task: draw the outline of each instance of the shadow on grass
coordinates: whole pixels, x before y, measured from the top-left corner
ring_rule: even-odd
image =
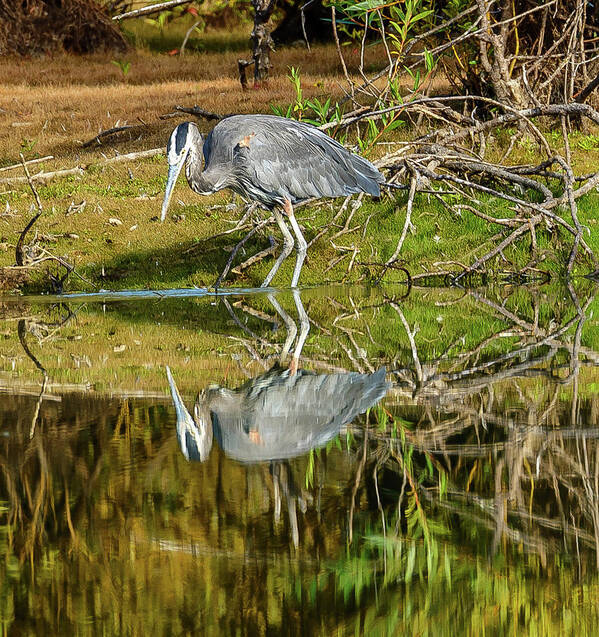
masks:
[[[113,290],[130,289],[160,289],[195,286],[200,287],[212,287],[228,261],[231,251],[243,237],[246,231],[241,231],[197,242],[177,243],[174,235],[172,242],[159,249],[145,250],[126,249],[115,258],[82,270],[81,274],[95,283],[101,288]],[[267,257],[259,264],[250,267],[241,274],[229,273],[223,284],[227,286],[259,286],[273,261],[272,257]],[[247,241],[237,254],[232,264],[233,268],[246,259],[269,246],[268,231]],[[285,262],[280,271],[281,280],[285,281]],[[295,259],[290,257],[287,261],[293,266]]]

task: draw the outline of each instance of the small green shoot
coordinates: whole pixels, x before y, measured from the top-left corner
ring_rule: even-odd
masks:
[[[130,61],[118,60],[112,60],[112,64],[113,64],[119,68],[123,76],[123,78],[126,78],[129,72],[131,67],[131,63]]]

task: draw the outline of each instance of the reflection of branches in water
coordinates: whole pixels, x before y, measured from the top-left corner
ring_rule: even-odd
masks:
[[[31,421],[30,432],[30,439],[34,435],[41,405],[48,381],[48,373],[37,357],[33,354],[26,341],[26,336],[28,332],[35,334],[40,344],[54,337],[65,324],[71,320],[75,315],[66,305],[67,315],[57,322],[49,323],[40,320],[26,319],[22,318],[18,320],[17,330],[19,341],[26,355],[42,373],[43,377],[41,388]]]
[[[19,340],[23,349],[26,354],[43,374],[43,379],[41,388],[31,421],[30,432],[29,436],[32,438],[34,434],[37,421],[41,405],[45,391],[48,379],[48,375],[45,369],[38,360],[31,352],[26,342],[26,323],[24,319],[18,321],[18,334]]]
[[[575,304],[578,308],[578,313],[564,324],[547,333],[539,329],[537,322],[531,323],[474,291],[470,294],[474,299],[496,311],[498,315],[512,323],[514,334],[520,333],[522,339],[531,339],[530,343],[480,363],[481,345],[488,346],[491,340],[502,336],[506,330],[497,333],[472,349],[460,353],[454,362],[445,353],[437,359],[427,363],[425,375],[419,359],[414,336],[399,306],[390,300],[391,305],[400,316],[410,343],[415,369],[401,369],[395,370],[403,389],[407,389],[415,396],[422,396],[425,401],[428,396],[450,401],[457,399],[460,394],[468,394],[502,380],[514,377],[544,375],[550,379],[563,384],[577,379],[577,373],[582,363],[579,358],[581,353],[580,342],[582,328],[586,319],[586,312],[593,298],[589,298],[581,308],[572,288],[571,290]],[[570,352],[569,374],[565,378],[553,375],[547,365],[561,349]],[[576,326],[574,341],[572,345],[561,339]],[[450,368],[460,366],[458,371],[436,372],[442,362]],[[584,353],[589,355],[591,365],[596,363],[598,354],[585,348]],[[532,353],[545,347],[549,348],[548,352],[533,357]],[[467,365],[469,359],[474,359],[475,364]],[[514,359],[523,361],[513,364]]]
[[[561,546],[582,560],[581,550],[592,548],[599,569],[599,398],[593,395],[581,403],[577,382],[581,368],[598,365],[599,353],[581,345],[582,331],[592,298],[580,303],[572,286],[568,286],[575,315],[561,324],[545,329],[539,326],[539,307],[535,307],[532,321],[473,290],[467,294],[507,323],[506,327],[469,349],[450,357],[448,348],[439,358],[423,363],[416,340],[417,327],[410,326],[401,307],[392,300],[388,300],[404,328],[414,364],[394,370],[399,382],[391,391],[393,423],[368,431],[371,443],[368,464],[375,469],[375,477],[396,476],[387,486],[389,494],[399,490],[398,479],[403,481],[395,506],[398,513],[397,533],[418,525],[426,539],[427,518],[421,502],[447,511],[492,532],[491,552],[498,550],[503,539],[537,553],[545,564],[549,550],[558,554]],[[510,351],[490,357],[482,355],[486,347],[506,334],[519,337],[519,342]],[[545,378],[533,400],[527,397],[528,379]],[[351,500],[356,498],[357,484],[370,470],[359,465]],[[570,385],[569,398],[565,399],[564,386]]]
[[[428,527],[427,512],[431,504],[472,520],[491,533],[490,546],[495,552],[505,540],[537,553],[545,563],[548,550],[557,551],[562,544],[567,550],[595,548],[599,565],[599,508],[595,475],[599,475],[599,429],[580,429],[584,407],[578,397],[578,375],[583,368],[598,365],[599,353],[582,345],[582,332],[592,298],[581,302],[570,284],[570,302],[566,319],[541,322],[542,308],[537,298],[530,304],[499,302],[476,290],[465,291],[459,302],[470,299],[505,325],[467,350],[459,349],[459,340],[429,361],[419,350],[418,325],[410,325],[409,315],[398,301],[386,298],[386,304],[397,314],[413,364],[393,369],[398,381],[388,402],[396,419],[386,427],[366,428],[356,459],[356,473],[349,481],[347,490],[351,541],[356,508],[362,487],[371,490],[368,500],[372,509],[380,509],[384,535],[392,536],[408,528],[420,528],[428,543],[432,532]],[[338,310],[334,319],[324,327],[311,317],[311,325],[331,343],[324,362],[314,358],[303,358],[311,365],[327,364],[336,347],[353,368],[361,371],[370,365],[363,342],[377,346],[365,318],[367,311],[382,307],[330,299],[330,306]],[[288,343],[276,345],[261,338],[259,346],[271,356],[289,351]],[[446,499],[438,501],[439,486],[430,485],[434,475],[448,483]],[[273,322],[282,319],[287,326],[282,306],[277,312],[278,319],[261,316],[250,308],[241,306],[248,314]],[[546,380],[534,398],[527,398],[533,379]],[[389,515],[390,495],[399,514],[394,530]],[[564,409],[564,387],[569,386],[568,409]],[[599,411],[599,400],[590,398],[591,410]],[[400,428],[406,439],[402,442],[392,428]],[[405,427],[406,421],[417,424],[413,430]],[[489,355],[495,346],[502,353]]]
[[[29,409],[18,409],[15,414],[12,430],[0,449],[1,486],[3,482],[9,506],[6,516],[7,528],[11,529],[10,541],[21,560],[28,558],[32,561],[35,550],[41,546],[52,525],[55,530],[64,522],[75,546],[84,549],[75,529],[74,513],[71,503],[72,498],[70,485],[84,485],[89,489],[94,481],[85,464],[73,462],[69,471],[69,460],[75,460],[80,454],[75,450],[79,435],[79,430],[61,431],[62,423],[47,415],[44,420],[49,431],[35,433],[49,379],[46,368],[32,351],[27,339],[28,334],[32,334],[40,344],[53,339],[64,325],[76,315],[68,307],[60,304],[58,310],[67,309],[66,313],[55,321],[47,321],[38,317],[18,318],[17,331],[20,344],[25,354],[42,374],[42,384],[31,415]],[[25,422],[29,422],[27,442],[20,441]],[[57,467],[62,476],[53,475]],[[45,411],[52,414],[53,408],[47,407]],[[60,399],[52,398],[60,404]],[[14,401],[19,400],[15,394]]]

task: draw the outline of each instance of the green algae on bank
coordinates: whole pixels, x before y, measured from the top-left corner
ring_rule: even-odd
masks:
[[[243,214],[243,201],[226,191],[210,197],[200,197],[191,192],[182,178],[176,188],[171,213],[164,225],[157,221],[166,177],[163,155],[125,165],[98,167],[80,177],[61,178],[37,188],[45,210],[35,227],[38,242],[53,254],[66,258],[83,277],[101,289],[152,289],[212,285],[224,267],[235,245],[252,226],[230,232]],[[396,246],[405,221],[406,195],[385,194],[379,199],[364,199],[357,208],[351,204],[332,226],[332,222],[343,201],[325,201],[298,209],[297,216],[309,242],[324,228],[329,228],[310,248],[300,284],[313,285],[335,282],[364,282],[377,280]],[[500,228],[464,210],[459,217],[428,193],[416,195],[410,226],[400,256],[400,265],[414,275],[434,271],[458,271],[492,249],[503,237]],[[569,237],[558,238],[553,230],[539,228],[536,233],[537,246],[533,254],[528,240],[509,246],[487,267],[490,277],[531,266],[550,276],[563,276],[571,245]],[[25,184],[0,197],[0,206],[7,206],[0,244],[0,267],[14,264],[13,246],[29,218],[33,197]],[[580,222],[592,230],[584,237],[592,250],[599,249],[595,212],[599,202],[597,194],[588,194],[579,204]],[[272,265],[271,256],[239,273],[230,272],[226,284],[249,287],[258,286]],[[270,246],[271,234],[279,244],[278,229],[271,225],[245,243],[233,264],[233,268],[254,254]],[[506,202],[481,197],[481,210],[491,216],[510,218],[512,214]],[[30,273],[30,284],[23,286],[24,291],[50,290],[46,264]],[[274,284],[288,286],[293,265],[292,257],[282,265]],[[73,275],[65,285],[65,291],[93,290]],[[388,268],[384,275],[385,281],[404,280],[404,272]],[[573,273],[585,274],[593,269],[582,256]],[[85,203],[80,209],[68,207]]]

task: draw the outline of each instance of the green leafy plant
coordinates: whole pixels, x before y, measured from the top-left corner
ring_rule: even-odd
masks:
[[[161,33],[163,33],[165,26],[168,22],[170,17],[172,16],[173,12],[169,11],[163,11],[159,13],[157,18],[145,18],[145,22],[159,29]]]
[[[21,152],[23,153],[27,153],[31,152],[37,143],[38,139],[29,139],[23,138],[20,143]]]
[[[112,60],[112,63],[120,69],[124,79],[125,78],[126,78],[129,72],[131,67],[131,63],[130,61],[118,60]]]
[[[577,142],[578,147],[584,150],[594,150],[599,148],[599,136],[591,134],[589,134],[581,137]]]

